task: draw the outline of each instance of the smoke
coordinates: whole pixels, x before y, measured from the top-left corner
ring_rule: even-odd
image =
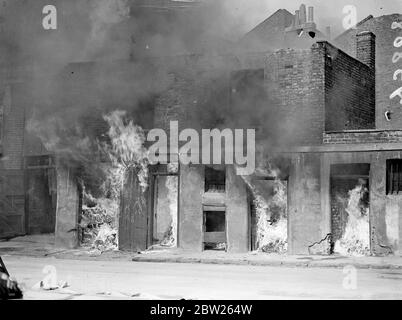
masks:
[[[97,0],[90,3],[89,19],[91,23],[90,33],[83,56],[88,59],[95,57],[104,49],[103,47],[107,39],[108,33],[112,26],[122,22],[130,17],[130,9],[128,0]]]
[[[41,10],[46,0],[31,1],[5,0],[5,6],[2,37],[4,45],[16,64],[9,68],[17,69],[15,65],[33,64],[36,68],[32,71],[32,98],[35,102],[26,117],[33,122],[29,127],[31,133],[36,133],[51,150],[61,149],[67,151],[69,146],[74,153],[78,152],[76,146],[84,143],[87,135],[92,140],[106,134],[107,126],[101,124],[103,115],[117,109],[124,110],[143,127],[153,127],[151,117],[143,120],[144,109],[148,109],[148,115],[152,113],[152,99],[160,93],[170,89],[172,84],[166,80],[170,71],[162,62],[157,66],[148,59],[153,58],[187,54],[209,54],[202,63],[211,65],[211,70],[215,73],[213,77],[199,70],[185,59],[175,65],[176,73],[185,73],[192,68],[193,77],[198,78],[196,85],[212,89],[207,95],[201,90],[193,100],[197,102],[189,125],[193,127],[242,127],[263,128],[258,134],[276,142],[280,136],[275,136],[277,122],[267,124],[264,119],[271,119],[274,112],[269,106],[276,103],[258,87],[244,95],[228,97],[227,92],[231,90],[228,70],[238,68],[241,62],[235,60],[229,63],[212,61],[211,55],[233,53],[232,40],[236,40],[258,23],[280,8],[295,9],[293,3],[274,1],[204,1],[200,4],[179,3],[180,9],[165,8],[154,10],[141,6],[141,2],[128,0],[58,0],[54,3],[58,10],[58,30],[44,31],[41,27]],[[99,61],[92,64],[70,64],[84,61]],[[254,106],[255,112],[246,112],[250,105]],[[110,61],[126,61],[120,64]],[[89,127],[87,123],[98,123]]]

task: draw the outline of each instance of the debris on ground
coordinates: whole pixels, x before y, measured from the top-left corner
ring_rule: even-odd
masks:
[[[150,294],[146,293],[142,293],[134,292],[136,293],[116,292],[110,292],[107,291],[103,292],[99,292],[95,295],[102,296],[104,296],[112,298],[126,298],[128,299],[133,298],[145,300],[161,300],[161,298],[155,295]]]
[[[93,247],[96,248],[102,252],[107,251],[113,250],[117,248],[117,232],[116,230],[111,228],[108,224],[103,224],[99,229],[96,237],[93,244]]]
[[[69,287],[69,283],[68,285],[67,281],[61,281],[53,283],[54,282],[42,280],[36,284],[32,287],[32,289],[39,290],[39,289],[46,290],[56,290],[65,288]]]
[[[118,247],[117,242],[117,226],[118,204],[113,200],[104,198],[96,199],[89,194],[85,193],[83,198],[84,202],[82,212],[80,224],[81,234],[81,242],[83,247],[91,248],[89,254],[92,256],[97,256],[106,251],[117,250]]]

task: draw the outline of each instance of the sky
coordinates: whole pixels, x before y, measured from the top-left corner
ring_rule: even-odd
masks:
[[[335,36],[344,31],[342,24],[345,14],[343,14],[343,8],[348,5],[352,5],[356,7],[357,21],[360,21],[369,15],[378,16],[395,13],[402,13],[402,0],[306,0],[302,1],[294,0],[223,0],[225,11],[232,21],[234,28],[246,32],[267,18],[276,11],[281,8],[286,9],[293,14],[303,2],[307,6],[313,6],[315,9],[315,21],[318,27],[321,31],[325,31],[326,26],[331,26],[332,34]],[[210,0],[213,1],[221,1],[219,0]]]

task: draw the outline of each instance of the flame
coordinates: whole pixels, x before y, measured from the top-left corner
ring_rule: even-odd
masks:
[[[248,177],[242,177],[249,187],[253,195],[253,202],[255,206],[257,221],[257,250],[266,252],[285,253],[287,250],[287,201],[286,184],[277,178],[279,172],[276,170],[270,170],[270,176],[275,176],[274,185],[274,196],[267,202],[255,186]],[[273,211],[274,207],[280,210],[280,215],[275,215]]]
[[[362,204],[362,201],[364,194],[367,190],[363,184],[359,184],[353,189],[349,191],[349,197],[346,211],[348,214],[348,219],[344,233],[341,239],[335,242],[334,252],[338,253],[342,255],[363,256],[370,254],[370,241],[369,237],[370,233],[369,226],[369,207]]]
[[[281,253],[285,253],[287,250],[287,220],[286,216],[280,216],[278,220],[274,218],[272,210],[273,207],[278,206],[284,208],[284,212],[286,212],[286,189],[284,183],[276,178],[275,182],[274,195],[268,203],[262,196],[257,196],[254,201],[256,205],[256,210],[258,222],[257,223],[257,248],[262,251]]]
[[[135,125],[133,121],[125,121],[126,111],[115,111],[103,117],[110,127],[108,134],[110,141],[110,145],[103,146],[112,163],[113,167],[110,173],[114,175],[114,180],[117,179],[122,187],[124,183],[124,178],[128,169],[134,169],[139,179],[140,186],[144,192],[148,186],[148,152],[144,145],[146,138],[143,129],[139,126]]]

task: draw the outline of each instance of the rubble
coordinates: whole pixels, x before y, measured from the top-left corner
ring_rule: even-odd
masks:
[[[62,289],[69,287],[69,284],[65,281],[61,281],[53,283],[43,280],[33,286],[32,289],[36,290],[40,289],[48,291]]]
[[[103,224],[100,228],[94,242],[93,246],[102,252],[105,251],[113,250],[117,248],[117,230],[112,228],[107,224]]]
[[[91,248],[90,254],[94,255],[96,250],[100,252],[108,251],[117,249],[117,227],[118,223],[117,219],[118,215],[118,203],[116,200],[103,198],[99,199],[96,199],[84,191],[83,203],[84,201],[80,224],[80,227],[82,231],[81,242],[83,246]]]

